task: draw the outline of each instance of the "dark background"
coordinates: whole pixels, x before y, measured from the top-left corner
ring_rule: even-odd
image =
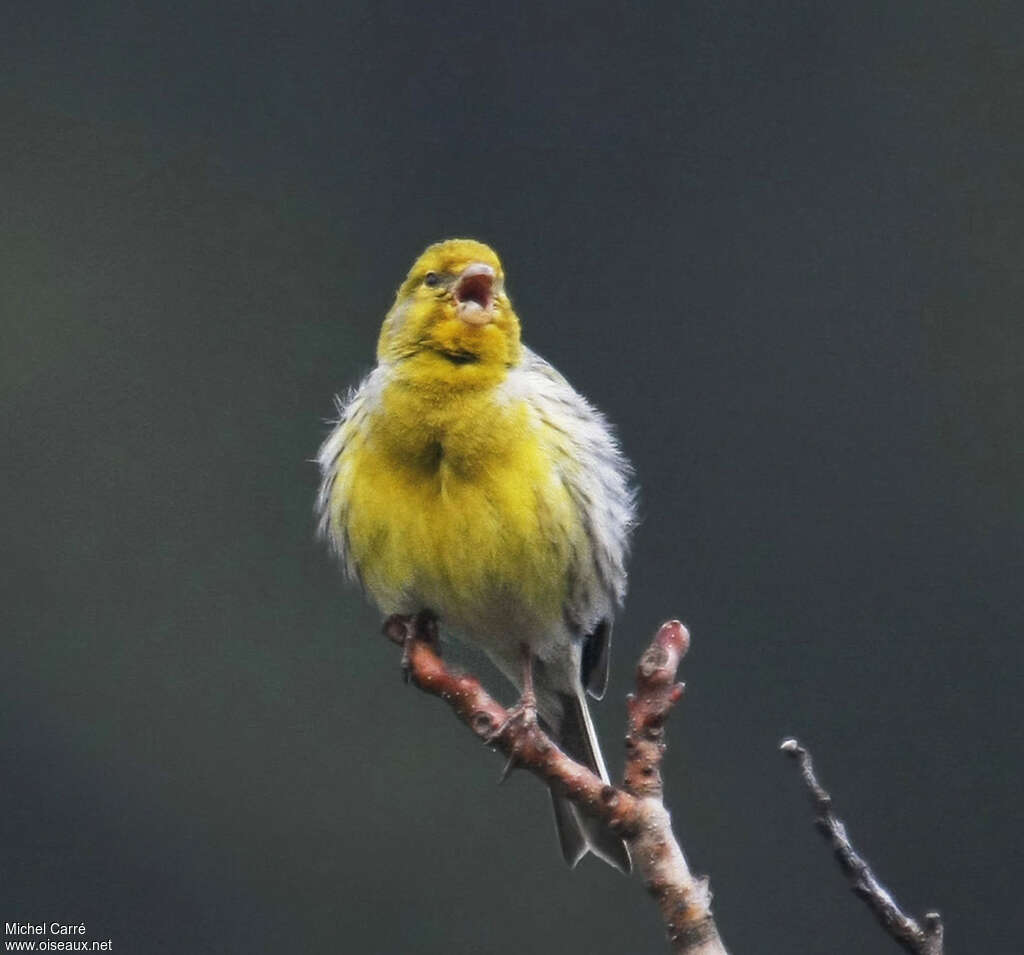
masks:
[[[1021,823],[1022,655],[1020,648],[1024,446],[1020,426],[1024,228],[1024,15],[1017,3],[755,3],[576,5],[354,3],[5,5],[0,83],[4,575],[0,715],[0,920],[81,922],[120,952],[622,953],[662,951],[661,928],[642,890],[591,859],[571,873],[560,863],[542,786],[522,775],[497,789],[499,765],[439,703],[400,685],[396,651],[377,635],[378,616],[341,578],[313,537],[314,455],[337,393],[370,369],[378,325],[412,259],[433,239],[471,234],[499,249],[528,340],[616,422],[643,489],[630,596],[618,625],[610,694],[596,714],[612,765],[621,765],[622,701],[637,654],[661,619],[680,615],[694,632],[686,699],[672,722],[666,784],[677,827],[695,868],[712,876],[721,931],[734,952],[895,952],[835,869],[778,740],[794,732],[809,742],[859,845],[909,909],[945,913],[950,951],[1010,952],[1024,866]]]

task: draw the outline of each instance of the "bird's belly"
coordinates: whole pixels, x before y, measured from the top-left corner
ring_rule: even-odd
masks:
[[[525,443],[496,460],[479,462],[471,469],[461,469],[442,459],[431,467],[384,458],[365,448],[352,470],[347,527],[352,555],[364,584],[384,612],[411,612],[428,607],[488,650],[488,642],[507,643],[508,634],[518,633],[531,644],[561,622],[573,558],[583,544],[582,528],[571,499],[559,475],[537,447]]]

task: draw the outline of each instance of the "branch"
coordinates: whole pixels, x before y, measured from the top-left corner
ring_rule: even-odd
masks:
[[[675,620],[663,625],[642,657],[636,672],[636,693],[628,698],[627,760],[622,787],[612,786],[562,752],[534,721],[509,720],[509,713],[487,693],[475,677],[449,669],[441,659],[436,622],[430,614],[422,613],[413,618],[393,616],[384,624],[385,635],[403,646],[403,667],[419,689],[443,699],[478,737],[501,750],[514,763],[532,772],[586,813],[599,818],[626,841],[636,870],[658,904],[673,955],[728,955],[718,933],[710,907],[711,895],[706,878],[693,876],[671,828],[670,816],[663,803],[660,767],[665,748],[664,725],[674,704],[680,699],[684,686],[675,682],[676,671],[689,646],[690,637],[684,626]]]
[[[825,838],[829,841],[840,867],[850,881],[852,891],[866,903],[888,934],[913,955],[943,955],[943,926],[939,913],[931,911],[924,916],[924,926],[904,913],[888,891],[878,880],[867,863],[853,847],[844,824],[833,811],[831,796],[820,784],[815,774],[810,754],[796,739],[788,738],[781,743],[780,749],[795,759],[817,814],[816,823]]]

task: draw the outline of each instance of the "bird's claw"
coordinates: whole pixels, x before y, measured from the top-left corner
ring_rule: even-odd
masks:
[[[499,776],[498,785],[504,784],[511,774],[519,765],[517,754],[514,750],[508,757]]]
[[[520,731],[513,739],[511,749],[499,777],[498,784],[502,785],[519,765],[518,750],[522,735],[538,726],[538,720],[535,700],[525,694],[518,703],[508,711],[507,718],[495,729],[488,733],[484,740],[486,744],[493,745],[514,728]]]
[[[537,713],[535,701],[523,699],[509,710],[507,717],[499,726],[488,733],[484,740],[488,744],[492,744],[498,741],[514,726],[521,726],[524,730],[537,725]]]
[[[411,640],[407,640],[403,645],[403,650],[400,664],[403,684],[408,685],[411,679],[412,667],[410,651],[410,644]]]
[[[414,641],[421,640],[431,645],[437,652],[439,648],[437,617],[430,610],[424,610],[415,615],[392,614],[385,621],[382,628],[385,635],[393,642],[402,646],[401,668],[404,683],[408,684],[411,678],[412,670],[411,648]]]

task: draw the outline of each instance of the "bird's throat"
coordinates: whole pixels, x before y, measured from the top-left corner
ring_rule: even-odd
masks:
[[[502,396],[500,386],[505,374],[494,375],[491,370],[468,363],[458,369],[461,378],[460,387],[453,387],[447,377],[418,376],[413,380],[398,378],[385,390],[374,432],[382,447],[398,466],[411,467],[430,473],[445,469],[450,473],[467,476],[492,466],[510,453],[516,435],[524,433],[526,409],[524,405],[511,403]]]

